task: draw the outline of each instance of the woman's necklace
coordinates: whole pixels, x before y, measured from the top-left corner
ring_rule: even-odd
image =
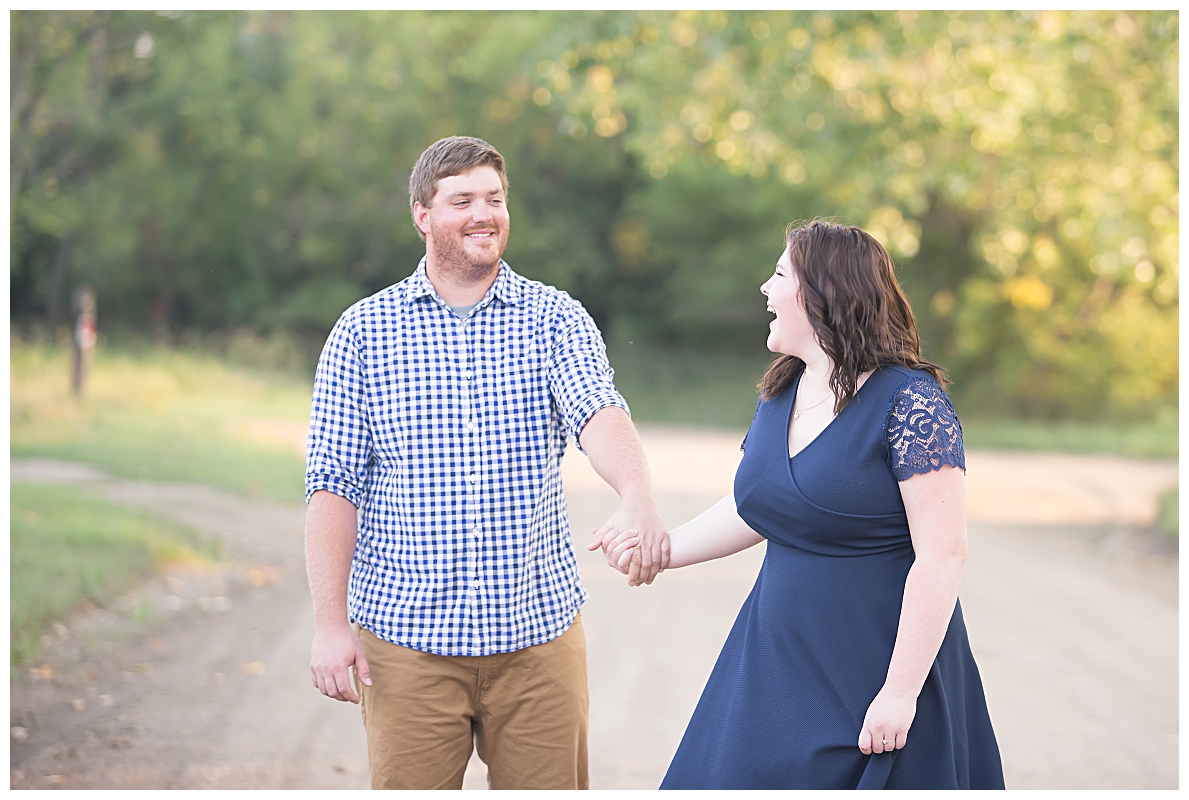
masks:
[[[800,409],[794,410],[792,415],[794,420],[799,419],[803,411],[812,409],[820,405],[832,396],[829,392],[822,399],[811,405]],[[798,398],[799,400],[799,393]]]

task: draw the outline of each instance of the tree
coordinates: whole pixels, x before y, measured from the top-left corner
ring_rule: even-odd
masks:
[[[784,218],[824,213],[860,225],[882,239],[899,263],[934,357],[951,365],[965,393],[1018,412],[1048,414],[1060,411],[1148,413],[1176,395],[1178,16],[1173,12],[716,12],[643,13],[619,18],[599,41],[580,36],[542,72],[574,126],[591,123],[599,135],[623,135],[655,181],[686,181],[690,163],[752,180],[754,196],[779,197],[768,184],[786,185]],[[749,285],[755,279],[749,267],[732,269],[735,253],[689,260],[674,235],[655,242],[655,259],[688,265],[671,271],[675,285],[703,294],[702,305],[727,309],[723,273],[734,271]],[[667,193],[655,191],[649,207],[663,227]],[[690,270],[702,270],[720,278],[688,280]],[[637,206],[642,231],[650,213]],[[688,299],[671,307],[685,309],[700,303]]]
[[[406,178],[419,152],[440,136],[467,132],[492,141],[508,158],[515,234],[506,257],[519,271],[575,293],[611,335],[687,346],[756,350],[767,321],[757,289],[779,255],[785,222],[820,215],[861,225],[888,245],[918,316],[928,356],[949,366],[966,408],[1017,414],[1149,415],[1176,399],[1178,18],[1175,12],[12,12],[11,303],[16,323],[59,325],[70,285],[83,279],[98,289],[105,324],[166,336],[243,328],[298,336],[314,351],[345,306],[411,273],[424,250],[407,217]]]

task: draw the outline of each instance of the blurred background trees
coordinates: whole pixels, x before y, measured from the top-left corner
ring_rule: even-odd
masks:
[[[1178,226],[1178,15],[1174,12],[47,12],[11,12],[11,316],[18,332],[52,331],[68,323],[71,292],[84,281],[98,290],[101,328],[172,340],[233,331],[291,338],[313,357],[334,320],[352,302],[410,274],[424,250],[408,218],[407,176],[419,152],[440,136],[462,133],[485,137],[508,158],[514,231],[506,258],[519,272],[575,293],[603,326],[613,348],[629,341],[675,350],[760,357],[768,316],[756,290],[780,253],[782,228],[790,219],[823,216],[865,227],[887,244],[919,319],[928,357],[950,368],[960,409],[1015,417],[1151,418],[1175,406],[1177,388]]]

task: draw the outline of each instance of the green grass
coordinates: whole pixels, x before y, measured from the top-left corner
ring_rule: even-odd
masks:
[[[23,342],[14,336],[10,350],[11,457],[50,457],[86,463],[113,474],[131,478],[196,482],[238,494],[299,503],[303,495],[304,445],[312,379],[308,370],[281,371],[230,363],[207,351],[143,347],[137,349],[99,348],[82,399],[69,394],[69,353],[64,347]],[[13,485],[11,528],[12,600],[12,657],[15,663],[31,654],[46,624],[84,601],[103,603],[136,576],[147,574],[162,560],[196,547],[181,529],[67,489]],[[622,344],[608,348],[617,383],[638,421],[741,430],[749,424],[756,405],[756,382],[771,359],[767,353],[742,356]],[[1178,419],[1171,412],[1159,421],[1134,424],[963,420],[967,446],[1176,458]],[[1161,497],[1161,529],[1176,534],[1178,498],[1174,491]]]
[[[749,425],[757,403],[756,384],[770,362],[771,354],[743,356],[622,344],[608,346],[617,384],[632,410],[634,420],[741,430]],[[982,419],[965,416],[959,404],[966,447],[978,448],[1122,455],[1138,457],[1176,458],[1178,454],[1178,422],[1176,412],[1171,410],[1156,421],[1118,422],[1042,421]]]
[[[631,409],[633,419],[638,423],[650,422],[729,429],[744,429],[750,424],[759,397],[755,386],[772,358],[763,353],[748,357],[737,355],[630,345],[624,344],[608,347],[609,359],[615,371],[615,382]]]
[[[198,482],[230,492],[292,502],[302,501],[304,474],[304,435],[310,400],[310,379],[301,375],[229,366],[210,354],[154,348],[137,351],[98,350],[83,396],[75,400],[69,392],[69,358],[64,348],[14,341],[10,350],[11,390],[11,457],[50,457],[87,463],[119,476],[154,480]]]
[[[977,448],[1052,451],[1082,454],[1107,454],[1139,457],[1176,458],[1178,454],[1178,425],[1176,416],[1158,421],[1129,423],[1063,421],[1055,422],[1007,421],[963,419],[964,444],[968,447]]]
[[[40,637],[50,624],[87,601],[103,607],[164,561],[217,558],[218,548],[180,526],[128,510],[73,488],[12,483],[10,512],[10,663],[15,667],[35,656]]]
[[[14,338],[11,350],[11,456],[42,456],[84,462],[123,477],[197,482],[239,494],[299,503],[303,493],[305,428],[308,417],[311,378],[306,371],[280,371],[232,365],[208,352],[159,348],[99,349],[83,398],[76,400],[69,395],[69,361],[65,348],[23,343]],[[630,404],[635,421],[739,430],[748,426],[756,405],[755,384],[769,362],[767,352],[744,356],[620,343],[608,347],[618,386]],[[1171,412],[1157,421],[1126,424],[1103,422],[985,420],[962,415],[967,447],[1176,458],[1178,418]]]
[[[1179,538],[1179,488],[1173,488],[1161,494],[1158,500],[1158,514],[1157,527],[1161,532],[1174,538]]]

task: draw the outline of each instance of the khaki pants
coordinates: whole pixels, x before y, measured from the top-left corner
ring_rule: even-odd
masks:
[[[372,686],[362,686],[356,676],[367,740],[371,789],[460,789],[474,743],[487,768],[490,789],[585,789],[589,788],[587,742],[588,702],[585,642],[580,615],[566,632],[550,642],[507,653],[484,656],[440,656],[391,644],[360,628],[359,633],[370,668]]]

